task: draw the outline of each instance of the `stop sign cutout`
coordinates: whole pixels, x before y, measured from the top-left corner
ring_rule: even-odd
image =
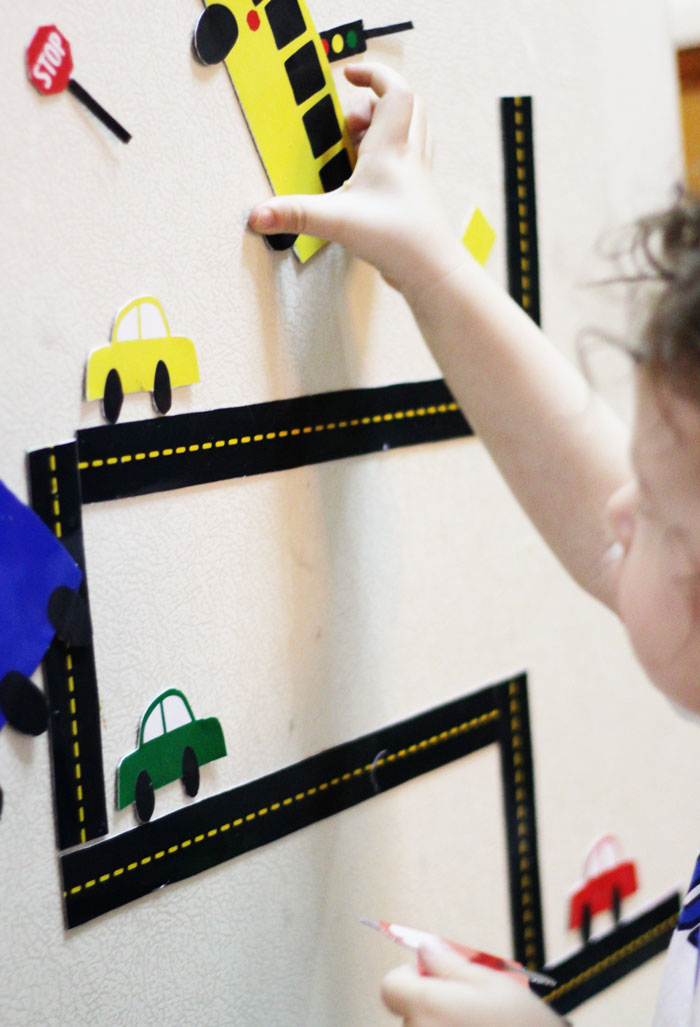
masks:
[[[44,95],[59,93],[67,88],[73,67],[71,52],[69,42],[54,25],[39,27],[27,49],[27,64],[29,77],[33,85]]]

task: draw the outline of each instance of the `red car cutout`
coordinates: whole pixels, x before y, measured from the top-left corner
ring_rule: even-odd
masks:
[[[624,859],[620,843],[615,836],[608,834],[598,839],[591,847],[584,862],[584,879],[569,896],[569,930],[580,929],[584,945],[590,938],[592,917],[601,912],[611,910],[615,924],[620,920],[622,900],[636,892],[638,886],[635,862]]]

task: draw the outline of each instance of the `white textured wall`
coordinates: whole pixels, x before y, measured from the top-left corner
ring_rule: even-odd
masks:
[[[588,843],[604,829],[616,830],[641,869],[640,906],[686,879],[698,839],[684,812],[700,800],[693,727],[679,722],[638,671],[617,623],[570,584],[518,511],[477,440],[428,446],[86,509],[87,562],[95,628],[108,797],[116,761],[131,748],[139,714],[159,689],[180,683],[198,711],[221,716],[231,755],[203,770],[201,796],[218,791],[525,668],[530,677],[547,953],[559,957],[576,942],[564,930],[565,901]],[[129,297],[150,292],[161,299],[172,327],[197,345],[202,384],[174,393],[177,412],[431,377],[436,371],[402,302],[369,270],[330,247],[304,269],[243,231],[247,210],[268,188],[224,69],[197,67],[188,47],[200,0],[121,0],[120,4],[36,1],[7,7],[0,36],[2,188],[0,192],[0,478],[25,498],[24,454],[101,421],[97,406],[81,402],[81,371],[89,349],[106,342],[113,314]],[[6,1024],[223,1024],[328,1027],[391,1023],[378,1004],[378,981],[401,954],[357,925],[360,916],[394,918],[506,953],[510,944],[498,757],[484,752],[68,933],[63,930],[46,741],[0,735],[0,781],[7,797],[0,827],[0,1018]],[[319,28],[362,14],[369,26],[413,17],[416,32],[372,45],[372,53],[402,70],[426,98],[436,141],[436,175],[457,226],[471,202],[478,202],[500,233],[491,272],[504,281],[502,170],[497,96],[534,94],[544,325],[571,353],[580,328],[616,317],[600,298],[574,288],[595,269],[590,256],[599,230],[665,198],[678,166],[678,133],[670,47],[663,4],[628,0],[471,0],[379,1],[361,11],[334,0],[310,0]],[[24,78],[23,51],[37,25],[55,21],[73,44],[76,78],[134,134],[128,147],[117,142],[68,95],[42,100]],[[658,959],[576,1013],[576,1025],[649,1022],[661,963]],[[148,396],[126,397],[123,419],[151,416]],[[176,784],[158,793],[158,812],[182,802]],[[109,810],[112,831],[132,826],[132,813]]]
[[[678,48],[693,47],[700,45],[700,11],[694,0],[667,0],[671,26],[672,39]]]

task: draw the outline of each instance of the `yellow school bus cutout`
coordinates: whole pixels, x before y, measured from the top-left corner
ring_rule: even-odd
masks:
[[[154,296],[138,297],[124,307],[115,317],[110,344],[92,351],[88,359],[85,378],[85,395],[87,400],[102,400],[104,416],[113,424],[118,419],[124,393],[151,391],[156,409],[165,414],[171,405],[171,388],[199,382],[199,371],[194,345],[188,338],[171,336],[161,304]]]
[[[205,8],[194,32],[194,46],[199,59],[207,65],[224,61],[274,192],[283,195],[327,192],[339,187],[351,175],[355,157],[334,86],[325,49],[303,0],[225,0],[216,3],[205,0]],[[323,241],[309,236],[268,237],[268,241],[279,250],[293,244],[297,255],[303,263],[323,245]]]

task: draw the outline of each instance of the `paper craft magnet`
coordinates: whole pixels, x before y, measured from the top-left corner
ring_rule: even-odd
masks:
[[[504,166],[506,230],[506,249],[509,291],[511,296],[536,323],[540,325],[539,255],[533,121],[533,99],[527,96],[502,97],[500,103]]]
[[[583,879],[569,895],[569,930],[580,930],[584,945],[590,940],[592,917],[601,912],[611,911],[616,925],[620,920],[622,900],[636,892],[638,886],[635,862],[624,859],[619,839],[608,833],[595,841],[587,853],[584,863]]]
[[[188,338],[171,336],[161,303],[151,295],[134,299],[118,313],[114,322],[110,345],[96,349],[89,355],[85,379],[85,395],[87,400],[102,400],[103,415],[112,424],[118,419],[125,393],[150,391],[157,411],[164,414],[170,409],[172,399],[171,388],[199,382],[199,371],[194,345]]]
[[[496,233],[479,207],[474,207],[468,219],[466,227],[462,236],[462,243],[468,251],[482,266],[486,264],[494,243]]]
[[[136,750],[126,756],[120,761],[117,772],[117,808],[122,809],[133,801],[138,821],[144,823],[151,819],[155,803],[154,790],[181,777],[186,794],[195,796],[199,788],[199,766],[227,755],[222,728],[217,718],[195,719],[190,705],[184,694],[176,688],[170,688],[158,695],[147,708],[141,719]]]
[[[65,548],[32,510],[24,504],[0,480],[0,727],[6,721],[23,733],[40,734],[47,726],[47,710],[43,693],[29,680],[42,658],[55,634],[72,644],[84,644],[90,636],[89,615],[77,591],[82,580],[82,573]]]
[[[330,62],[354,56],[367,50],[367,40],[414,29],[413,21],[408,21],[367,29],[362,19],[358,19],[352,22],[337,26],[328,30],[324,30],[319,33],[327,56]]]
[[[436,935],[422,930],[406,927],[385,921],[379,921],[362,918],[361,922],[377,930],[396,943],[418,952],[422,944],[439,942],[448,946],[469,961],[496,970],[504,972],[518,983],[526,987],[531,983],[552,987],[557,983],[551,977],[538,971],[531,971],[518,962],[489,954],[450,940],[440,938]],[[418,954],[418,972],[428,976],[428,971]]]
[[[73,63],[70,45],[65,36],[53,25],[39,27],[29,45],[26,52],[28,74],[31,82],[42,95],[54,95],[67,89],[94,115],[124,143],[128,143],[131,138],[130,133],[105,110],[71,75]]]
[[[338,188],[352,173],[355,157],[331,75],[325,49],[303,0],[227,0],[215,4],[207,1],[194,33],[194,50],[201,62],[208,65],[224,62],[274,192],[278,194],[306,194],[328,192]],[[298,257],[304,263],[324,244],[322,240],[306,236],[285,235],[281,238],[265,237],[276,250],[293,246]]]

